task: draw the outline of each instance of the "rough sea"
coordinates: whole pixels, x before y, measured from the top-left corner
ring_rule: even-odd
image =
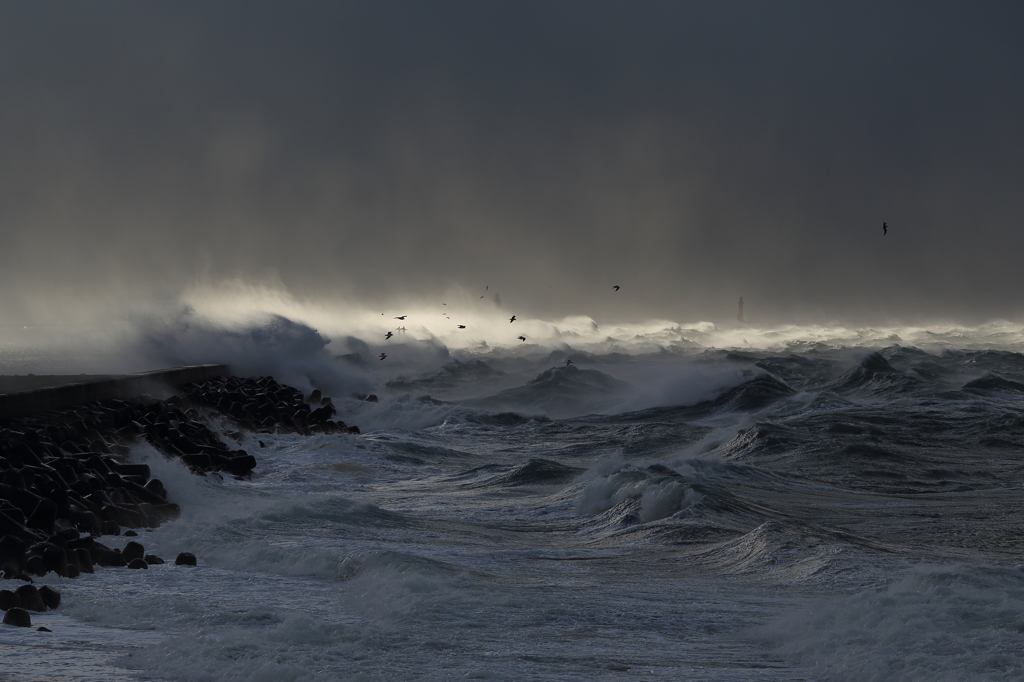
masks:
[[[269,373],[306,391],[320,386],[361,435],[241,434],[240,445],[259,460],[251,480],[194,475],[141,442],[132,447],[132,460],[148,463],[183,511],[180,519],[140,535],[147,551],[171,559],[182,550],[198,556],[198,568],[155,565],[147,571],[107,568],[74,579],[42,578],[64,595],[59,611],[32,617],[53,632],[0,627],[0,679],[22,682],[75,680],[282,681],[357,680],[705,680],[928,681],[1024,679],[1024,357],[1021,325],[901,329],[764,328],[668,325],[640,330],[622,327],[533,338],[456,346],[410,333],[369,343],[351,338],[318,345],[280,319],[270,332],[237,335],[209,361],[233,361],[224,348],[249,348],[242,373]],[[4,372],[32,371],[32,353],[4,355]],[[236,427],[212,412],[208,422],[226,435]],[[102,542],[121,547],[124,537],[103,537]],[[275,333],[303,342],[278,344]]]

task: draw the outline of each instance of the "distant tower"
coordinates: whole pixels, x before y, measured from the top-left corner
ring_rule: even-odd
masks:
[[[738,303],[738,313],[737,318],[739,322],[745,322],[743,312],[744,302],[742,297],[740,297]]]

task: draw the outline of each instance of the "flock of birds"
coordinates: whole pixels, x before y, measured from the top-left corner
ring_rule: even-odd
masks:
[[[393,331],[388,331],[385,335],[385,341],[390,340],[394,335]],[[379,361],[385,360],[388,356],[386,352],[380,352]],[[407,315],[395,316],[395,320],[403,321],[409,316]],[[528,338],[524,335],[520,335],[516,338],[521,342],[525,342]],[[514,313],[509,320],[509,324],[517,321],[517,317]],[[467,329],[466,325],[462,324],[457,324],[457,329]],[[618,285],[613,285],[613,290],[617,292],[622,288]],[[566,366],[573,364],[571,359],[566,361]],[[485,285],[485,292],[489,290],[489,285]],[[397,329],[401,331],[405,331],[404,326]],[[452,319],[446,313],[445,315],[446,319]],[[486,294],[479,297],[483,299]],[[441,305],[447,306],[446,302]],[[381,313],[382,317],[386,313]]]

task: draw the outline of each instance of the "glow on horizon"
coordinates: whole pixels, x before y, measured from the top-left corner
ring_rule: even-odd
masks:
[[[872,327],[848,325],[840,321],[815,325],[777,324],[758,325],[738,322],[680,321],[658,318],[638,322],[600,323],[585,314],[548,319],[530,317],[465,292],[455,292],[437,304],[411,302],[381,310],[343,302],[301,301],[279,287],[235,285],[215,290],[197,290],[183,300],[204,320],[231,328],[256,324],[274,314],[309,325],[340,344],[345,337],[355,337],[375,348],[388,345],[384,337],[389,330],[395,334],[393,340],[436,343],[456,351],[479,354],[527,348],[566,348],[595,353],[621,352],[629,354],[697,351],[710,348],[773,351],[797,350],[817,344],[832,347],[882,347],[895,344],[933,350],[945,348],[1024,348],[1024,325],[1000,320],[972,327],[949,322],[915,326],[892,325]]]

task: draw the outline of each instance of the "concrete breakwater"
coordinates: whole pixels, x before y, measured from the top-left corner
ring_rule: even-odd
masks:
[[[215,472],[246,478],[259,463],[246,451],[229,447],[209,425],[210,417],[226,418],[233,427],[260,432],[359,432],[331,418],[336,412],[330,399],[315,391],[309,397],[268,377],[249,379],[211,374],[221,367],[207,365],[138,379],[140,375],[96,383],[88,389],[77,387],[55,397],[33,398],[32,405],[62,403],[74,396],[103,396],[68,406],[28,412],[23,406],[14,410],[22,414],[0,418],[0,576],[31,585],[33,578],[51,572],[72,578],[97,566],[143,569],[164,559],[148,554],[140,543],[132,540],[119,549],[99,541],[100,536],[137,535],[134,529],[155,527],[181,513],[171,494],[145,464],[130,463],[127,456],[133,443],[145,440],[166,457],[179,459],[198,476]],[[28,609],[41,604],[24,590],[0,594],[2,610]],[[178,391],[162,400],[146,395],[127,396],[133,387],[151,389],[155,386]],[[194,566],[196,559],[184,552],[175,563]],[[16,611],[9,623],[25,625],[26,618]],[[26,393],[39,393],[56,389],[41,389]]]
[[[222,364],[204,364],[119,376],[106,376],[99,378],[88,378],[81,381],[66,382],[56,386],[49,386],[0,394],[0,418],[25,415],[103,400],[130,398],[145,394],[160,395],[188,383],[202,382],[215,376],[228,375],[228,368]],[[29,377],[18,377],[23,384],[28,381]],[[38,382],[45,377],[34,377]]]

